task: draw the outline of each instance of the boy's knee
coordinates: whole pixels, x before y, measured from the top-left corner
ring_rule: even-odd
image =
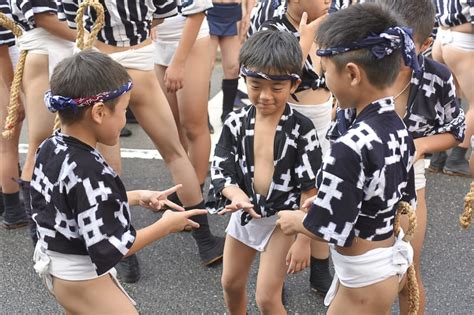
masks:
[[[258,290],[257,288],[256,297],[256,302],[259,309],[261,313],[265,314],[266,313],[271,313],[274,308],[281,304],[281,294],[275,293],[276,290]]]
[[[224,291],[227,295],[237,295],[243,293],[245,290],[245,285],[247,284],[242,281],[232,277],[228,277],[224,275],[221,278],[221,284]]]
[[[237,63],[230,63],[227,65],[225,65],[224,72],[227,74],[231,75],[235,75],[237,78],[239,74],[239,64]]]

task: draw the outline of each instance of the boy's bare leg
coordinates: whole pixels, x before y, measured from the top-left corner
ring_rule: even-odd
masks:
[[[215,66],[217,55],[217,51],[219,44],[219,37],[217,36],[210,35],[210,41],[209,45],[210,49],[211,70],[211,74]]]
[[[209,46],[210,40],[208,36],[197,40],[194,45],[191,52],[188,57],[185,68],[186,75],[184,79],[184,88],[176,92],[177,96],[180,124],[179,126],[187,144],[187,151],[191,162],[195,170],[200,185],[204,183],[208,173],[211,142],[208,124],[207,123],[207,113],[209,93],[210,65]]]
[[[156,78],[154,71],[142,71],[127,69],[134,83],[130,103],[130,107],[140,125],[146,132],[160,152],[171,174],[174,183],[178,184],[180,183],[184,185],[178,192],[179,197],[184,206],[190,206],[198,204],[203,200],[198,181],[194,169],[187,156],[179,140],[178,132],[169,106],[165,96],[162,91]]]
[[[231,315],[245,315],[247,311],[248,298],[247,291],[247,285],[248,277],[252,263],[256,255],[256,251],[230,236],[227,234],[224,248],[223,269],[221,281],[223,289],[225,303],[228,310]]]
[[[164,82],[164,78],[167,67],[160,65],[155,65],[155,72],[159,83],[162,90],[165,95],[172,112],[176,125],[177,126],[181,125],[179,114],[178,101],[176,93],[169,93],[166,91],[166,87]],[[187,152],[187,144],[186,139],[183,135],[182,129],[178,128],[179,137],[180,141],[184,148]]]
[[[329,307],[327,314],[332,315],[350,314],[353,315],[375,315],[390,314],[392,305],[396,298],[399,286],[398,276],[393,276],[385,280],[372,285],[361,288],[349,288],[342,286],[339,282],[338,290],[335,297]]]
[[[48,55],[35,54],[29,53],[26,58],[23,79],[23,89],[25,96],[25,107],[28,126],[28,150],[21,177],[25,181],[31,181],[34,166],[34,162],[36,151],[41,143],[52,134],[54,123],[54,114],[50,113],[43,102],[44,94],[49,87],[48,68]]]
[[[414,236],[411,242],[414,252],[414,263],[419,291],[419,309],[418,314],[424,314],[425,310],[425,292],[421,274],[421,257],[425,236],[427,221],[427,210],[425,196],[425,187],[416,191],[417,195],[417,207],[416,211],[417,225]],[[409,294],[407,285],[405,285],[399,295],[400,314],[408,314],[408,298]],[[401,219],[401,224],[404,231],[408,230],[408,221],[405,215]]]
[[[287,313],[282,303],[282,292],[284,282],[288,268],[286,264],[286,257],[290,248],[294,241],[294,236],[288,236],[284,235],[280,228],[276,227],[270,239],[264,252],[261,253],[256,292],[256,301],[261,314],[270,314],[275,315]]]
[[[67,314],[138,314],[137,310],[123,292],[116,284],[109,274],[92,280],[76,281],[67,281],[53,277],[53,285],[55,297],[58,302],[65,310]]]

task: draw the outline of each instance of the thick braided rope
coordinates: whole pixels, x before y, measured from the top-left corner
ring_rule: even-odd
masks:
[[[415,212],[411,206],[406,202],[399,202],[397,209],[397,213],[395,217],[394,224],[394,231],[397,236],[400,230],[400,215],[408,215],[409,221],[409,225],[408,229],[405,234],[403,240],[409,242],[413,238],[417,225]],[[414,266],[413,264],[408,268],[407,273],[409,297],[409,314],[414,315],[418,313],[419,307],[419,290]]]
[[[76,16],[75,20],[77,25],[77,34],[76,43],[77,47],[81,50],[87,49],[92,47],[98,33],[102,28],[105,22],[104,11],[102,4],[97,0],[84,0],[79,6]],[[91,33],[87,35],[87,40],[85,40],[86,34],[84,26],[84,12],[88,7],[92,7],[95,11],[97,15],[97,18],[92,28]],[[54,125],[54,130],[60,129],[60,122],[59,115],[56,115]]]
[[[470,190],[466,195],[464,199],[464,210],[459,220],[462,228],[466,229],[471,225],[472,221],[472,217],[474,205],[474,181],[472,181],[470,185]]]
[[[19,94],[20,94],[22,80],[27,51],[23,49],[20,54],[19,60],[16,66],[13,80],[11,85],[10,94],[9,104],[7,110],[7,116],[3,130],[2,135],[4,138],[9,139],[11,138],[13,134],[18,121]],[[22,30],[14,21],[9,18],[4,14],[0,12],[0,25],[7,29],[9,29],[16,37],[20,37],[22,34]]]

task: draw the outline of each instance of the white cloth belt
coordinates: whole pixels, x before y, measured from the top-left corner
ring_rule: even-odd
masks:
[[[328,307],[336,295],[339,282],[346,287],[353,288],[358,288],[368,286],[383,281],[392,276],[399,275],[399,281],[401,281],[408,268],[413,263],[413,247],[407,242],[403,241],[404,232],[401,229],[392,247],[384,248],[379,248],[371,250],[362,255],[354,256],[345,256],[337,252],[334,245],[330,245],[331,255],[335,269],[335,274],[331,286],[324,299],[324,304]]]
[[[36,246],[33,257],[35,263],[34,268],[37,273],[42,279],[50,292],[50,293],[54,295],[52,276],[63,280],[72,281],[91,280],[110,274],[113,280],[118,287],[127,297],[134,306],[136,303],[128,294],[117,279],[117,272],[115,268],[112,268],[102,275],[98,276],[95,270],[93,263],[88,255],[80,255],[64,254],[57,252],[46,250],[46,246],[43,241],[39,240]]]
[[[125,51],[108,54],[112,59],[119,63],[124,67],[128,69],[132,69],[144,71],[150,71],[154,70],[153,55],[155,51],[154,46],[152,44],[136,49],[130,49]]]

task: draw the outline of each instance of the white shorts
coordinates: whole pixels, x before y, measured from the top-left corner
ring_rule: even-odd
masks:
[[[359,288],[371,285],[385,280],[392,276],[398,275],[400,282],[408,268],[413,262],[413,249],[410,243],[403,241],[404,234],[401,229],[393,246],[386,248],[379,248],[371,250],[361,255],[353,256],[346,256],[337,252],[334,245],[330,245],[331,255],[335,270],[333,281],[330,288],[325,297],[324,304],[328,307],[336,295],[339,283],[348,288]]]
[[[42,279],[50,292],[50,293],[54,295],[54,290],[52,280],[52,276],[63,280],[72,281],[79,281],[95,279],[110,274],[113,280],[119,288],[127,297],[134,306],[137,303],[132,299],[121,285],[116,276],[117,274],[116,269],[112,268],[102,275],[98,276],[95,270],[93,263],[88,255],[80,255],[64,254],[52,251],[46,250],[40,239],[37,244],[34,252],[33,261],[35,262],[34,269]]]
[[[266,217],[259,219],[253,219],[243,226],[241,224],[241,215],[244,211],[240,210],[239,211],[232,213],[229,223],[226,229],[226,233],[230,236],[248,246],[260,252],[263,252],[276,226],[276,222],[278,219],[277,215]]]
[[[179,44],[186,19],[183,15],[178,15],[173,17],[165,19],[163,23],[158,25],[156,29],[156,35],[157,39],[154,43],[155,51],[153,60],[156,65],[169,66],[176,50]],[[209,36],[209,27],[206,17],[202,23],[199,31],[196,40]]]
[[[112,59],[119,63],[124,67],[128,69],[132,69],[144,71],[150,71],[154,70],[153,56],[154,52],[154,46],[155,45],[151,44],[137,49],[130,49],[125,51],[108,54]]]
[[[51,75],[56,65],[62,60],[73,55],[74,46],[74,42],[68,41],[60,38],[50,33],[46,30],[42,28],[36,28],[25,32],[15,40],[19,50],[27,50],[28,53],[35,54],[48,55],[49,59],[49,75]]]
[[[426,184],[425,167],[425,162],[423,158],[420,158],[419,160],[414,163],[413,168],[414,166],[415,184],[415,189],[418,190],[425,188]]]
[[[330,146],[329,140],[326,137],[326,135],[331,123],[331,119],[333,100],[333,95],[325,103],[314,105],[301,105],[290,103],[291,108],[310,118],[314,125],[317,132],[318,139],[320,143],[323,156],[327,152]]]
[[[438,28],[437,39],[439,39],[442,45],[450,45],[456,48],[465,50],[470,51],[474,51],[474,34],[453,31],[449,29]]]

